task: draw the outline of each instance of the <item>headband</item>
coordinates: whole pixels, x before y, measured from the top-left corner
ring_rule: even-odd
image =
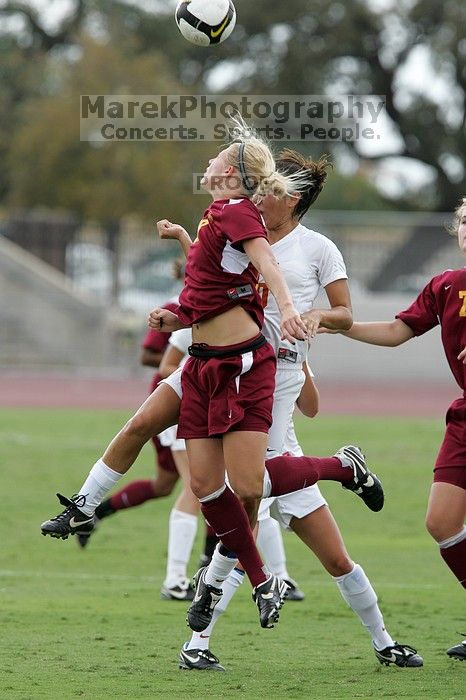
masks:
[[[243,186],[247,193],[252,194],[256,191],[257,187],[253,182],[252,178],[248,177],[245,166],[244,159],[245,144],[241,143],[239,147],[238,162],[239,169]]]

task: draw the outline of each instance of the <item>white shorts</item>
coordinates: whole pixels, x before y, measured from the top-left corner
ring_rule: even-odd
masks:
[[[272,451],[276,454],[281,454],[285,451],[284,446],[288,429],[292,421],[295,404],[305,380],[305,375],[300,365],[298,368],[288,369],[277,369],[275,380],[275,388],[273,402],[273,409],[272,414],[273,422],[268,435],[268,450]]]
[[[304,489],[274,498],[263,499],[259,510],[258,521],[264,520],[268,517],[273,517],[284,530],[290,530],[290,522],[292,517],[298,518],[303,518],[323,506],[328,504],[316,484]]]
[[[317,484],[304,489],[277,497],[262,499],[258,515],[258,520],[260,521],[272,516],[284,530],[290,530],[290,522],[292,517],[302,518],[327,504],[325,498],[323,497]],[[302,456],[303,452],[298,442],[295,432],[293,421],[288,426],[283,451],[295,456]]]
[[[185,441],[181,438],[177,438],[177,425],[168,428],[158,435],[159,440],[164,447],[170,447],[172,451],[185,451],[186,449]]]
[[[182,367],[178,367],[173,373],[164,379],[162,379],[160,383],[164,383],[171,387],[175,392],[181,400],[182,398],[182,390],[181,381]]]

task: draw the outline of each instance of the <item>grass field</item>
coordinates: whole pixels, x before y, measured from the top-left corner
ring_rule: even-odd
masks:
[[[320,417],[297,425],[303,447],[308,453],[325,454],[350,441],[362,446],[384,482],[387,497],[385,509],[379,514],[370,513],[357,498],[331,483],[322,487],[339,522],[352,557],[363,565],[377,590],[389,632],[400,641],[414,645],[425,659],[423,669],[382,668],[375,659],[367,633],[340,597],[333,582],[303,545],[291,534],[285,537],[290,572],[306,593],[305,602],[286,604],[278,628],[261,630],[246,582],[214,634],[212,648],[227,668],[227,674],[178,671],[178,649],[188,636],[185,619],[186,603],[160,601],[159,590],[164,576],[168,513],[174,498],[156,501],[106,520],[85,551],[79,551],[75,540],[57,541],[41,537],[38,524],[59,511],[54,492],[73,493],[126,415],[120,412],[99,412],[2,409],[0,415],[1,510],[0,573],[1,606],[0,695],[1,700],[64,700],[80,698],[84,700],[166,698],[426,698],[458,699],[466,697],[466,665],[447,659],[445,649],[459,641],[466,624],[464,592],[446,569],[422,525],[433,463],[442,432],[442,421]],[[146,447],[129,477],[149,475],[153,472],[151,447]],[[200,551],[200,535],[191,561],[194,570]]]

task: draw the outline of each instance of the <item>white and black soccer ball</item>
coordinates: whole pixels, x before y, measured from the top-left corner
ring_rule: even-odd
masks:
[[[236,11],[232,0],[182,0],[178,3],[175,13],[176,23],[183,37],[192,43],[201,46],[215,45],[223,42],[231,35],[236,23]]]

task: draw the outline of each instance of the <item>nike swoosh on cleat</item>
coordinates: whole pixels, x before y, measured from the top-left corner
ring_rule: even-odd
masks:
[[[88,520],[78,521],[75,520],[74,516],[70,519],[69,524],[70,528],[74,528],[91,523],[92,523],[93,519],[91,516]]]
[[[191,657],[186,654],[182,651],[182,656],[188,661],[192,663],[196,663],[200,661],[200,657],[199,656],[193,657]]]

